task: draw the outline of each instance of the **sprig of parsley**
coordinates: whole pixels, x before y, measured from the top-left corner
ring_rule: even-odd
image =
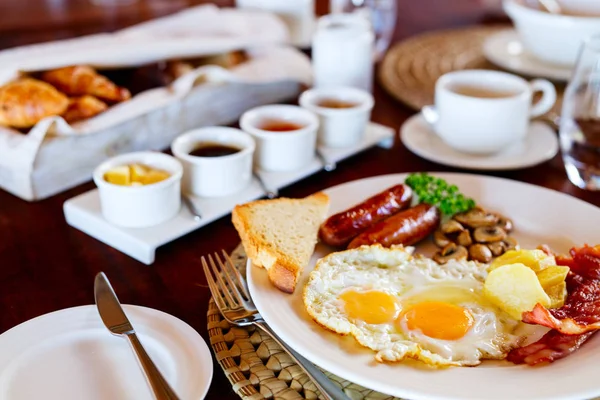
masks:
[[[474,207],[476,203],[473,199],[465,196],[461,193],[456,185],[451,185],[442,178],[435,177],[425,173],[413,173],[406,178],[405,182],[413,191],[418,198],[418,202],[437,206],[444,215],[451,216],[455,214],[468,211]]]

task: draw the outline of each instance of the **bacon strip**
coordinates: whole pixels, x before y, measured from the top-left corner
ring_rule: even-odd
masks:
[[[568,335],[555,331],[550,331],[538,341],[527,346],[515,349],[508,353],[507,360],[516,364],[520,364],[525,363],[531,366],[547,362],[551,362],[563,358],[576,351],[588,339],[596,332],[589,332],[579,335]]]
[[[553,329],[537,342],[510,352],[507,359],[515,364],[526,363],[530,365],[546,362],[550,362],[567,356],[576,350],[600,328],[600,246],[590,247],[586,245],[582,248],[573,248],[570,252],[571,258],[557,257],[557,264],[570,266],[571,270],[567,278],[568,295],[564,306],[558,309],[548,310],[538,303],[532,311],[523,313],[523,322],[545,326]]]

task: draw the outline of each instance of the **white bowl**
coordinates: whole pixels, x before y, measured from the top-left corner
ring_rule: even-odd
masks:
[[[600,2],[597,0],[557,0],[562,9],[566,11],[566,13],[573,14],[590,14],[596,16],[600,16]]]
[[[323,146],[336,148],[352,146],[358,144],[363,137],[374,103],[373,97],[368,91],[350,87],[328,87],[311,89],[302,93],[299,100],[300,105],[318,115],[319,119],[318,141]],[[322,100],[331,100],[343,101],[356,104],[354,107],[344,108],[329,108],[318,105]]]
[[[317,131],[319,124],[319,120],[315,114],[298,106],[288,105],[268,105],[252,109],[244,113],[240,120],[240,125],[243,130],[253,136],[256,141],[255,165],[259,168],[266,171],[287,171],[296,170],[303,167],[312,161],[315,155]],[[260,129],[261,123],[270,120],[280,120],[304,126],[296,130],[277,132]]]
[[[172,152],[182,163],[184,167],[183,186],[185,191],[203,197],[218,197],[230,195],[246,188],[252,179],[252,168],[255,145],[253,138],[249,135],[238,129],[226,127],[206,127],[189,131],[177,137],[171,145]],[[216,157],[203,157],[193,156],[189,154],[199,143],[215,143],[238,148],[238,152],[228,155]]]
[[[106,220],[115,225],[133,228],[141,228],[156,225],[171,219],[179,212],[181,205],[181,197],[180,186],[183,170],[181,163],[173,157],[159,152],[135,152],[116,156],[100,164],[93,173],[93,179],[99,191],[102,213]],[[118,166],[129,165],[138,163],[166,171],[170,174],[169,178],[153,184],[141,186],[123,186],[110,183],[104,179],[104,174],[109,170]]]
[[[559,15],[541,11],[523,5],[520,0],[504,0],[503,5],[506,12],[512,20],[526,49],[536,57],[545,62],[570,67],[575,65],[581,45],[586,38],[600,33],[600,16],[581,16]]]

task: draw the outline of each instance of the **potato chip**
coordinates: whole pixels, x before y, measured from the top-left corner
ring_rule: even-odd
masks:
[[[485,282],[483,292],[488,300],[517,320],[521,320],[523,312],[531,311],[538,302],[546,307],[550,306],[551,300],[542,287],[534,271],[527,266],[521,263],[514,263],[516,264],[503,265],[496,268],[489,272]]]
[[[550,299],[550,304],[548,308],[559,308],[563,306],[567,295],[566,281],[562,281],[557,284],[546,289],[545,290],[548,295]]]
[[[533,250],[510,250],[497,258],[492,262],[488,270],[491,271],[500,266],[519,263],[523,264],[533,270],[534,272],[538,272],[552,265],[556,265],[555,258],[546,254],[544,251],[537,249]]]
[[[537,273],[538,280],[543,288],[548,292],[548,288],[555,286],[565,281],[567,275],[569,271],[569,267],[553,265],[548,267],[541,271]]]

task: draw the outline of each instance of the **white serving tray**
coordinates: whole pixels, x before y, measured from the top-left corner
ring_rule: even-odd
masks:
[[[251,184],[244,190],[228,197],[212,198],[191,198],[194,204],[201,212],[202,216],[200,220],[195,219],[183,205],[178,215],[169,221],[147,228],[124,228],[113,225],[106,221],[102,215],[98,191],[94,189],[66,201],[63,206],[65,217],[68,224],[145,264],[153,264],[155,257],[155,253],[157,248],[230,213],[235,205],[263,197],[267,194],[255,177]],[[393,129],[379,124],[369,123],[362,142],[355,146],[341,149],[319,148],[321,154],[328,164],[338,162],[376,145],[388,148],[392,145],[395,133]],[[317,172],[324,168],[323,161],[316,157],[311,163],[300,170],[280,173],[257,171],[265,186],[270,190],[278,190]]]

